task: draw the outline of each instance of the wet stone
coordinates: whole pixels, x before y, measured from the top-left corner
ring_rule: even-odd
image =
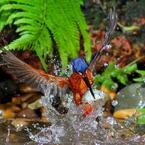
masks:
[[[115,118],[121,119],[125,119],[129,117],[136,116],[138,115],[138,113],[136,109],[124,109],[116,111],[113,115]]]
[[[118,118],[123,118],[131,116],[135,114],[136,110],[136,109],[140,108],[145,107],[145,87],[140,83],[134,83],[136,84],[132,84],[124,88],[118,92],[117,97],[118,104],[115,107],[115,111],[114,115],[115,117],[117,113],[117,118],[120,117]]]
[[[35,110],[32,110],[28,108],[21,110],[16,116],[16,117],[21,118],[31,118],[29,119],[34,118],[38,118],[39,117]]]
[[[137,133],[141,135],[145,135],[145,124],[140,124],[142,125],[137,124],[135,129],[136,133]]]
[[[39,93],[29,93],[19,96],[17,96],[12,98],[12,103],[19,105],[21,105],[23,103],[30,104],[41,98],[41,94]]]
[[[119,92],[117,95],[117,99],[118,103],[115,108],[115,111],[122,109],[128,109],[144,107],[145,105],[145,88],[141,86],[143,85],[139,83],[134,83],[136,84],[132,84],[124,88],[120,91]]]
[[[50,126],[50,123],[46,122],[41,122],[41,120],[35,119],[27,119],[21,118],[19,119],[0,119],[0,145],[22,145],[26,144],[30,145],[37,145],[38,143],[32,141],[29,136],[28,131],[29,130],[30,132],[30,130],[34,133],[39,132],[41,127],[46,127]],[[30,141],[30,144],[29,143]]]
[[[20,118],[12,120],[11,124],[15,127],[17,131],[19,131],[23,129],[24,128],[29,125],[29,122],[24,120],[23,118],[21,119],[22,118],[18,119]]]
[[[3,118],[12,118],[16,116],[16,112],[17,114],[20,110],[20,108],[19,107],[14,105],[15,104],[9,103],[5,103],[7,104],[1,104],[0,107],[0,117]]]

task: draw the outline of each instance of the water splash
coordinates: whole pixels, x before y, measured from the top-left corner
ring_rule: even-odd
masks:
[[[39,132],[35,134],[34,134],[29,130],[27,130],[31,139],[32,140],[38,143],[47,144],[59,144],[72,145],[70,144],[77,145],[81,144],[85,145],[92,144],[92,145],[96,143],[97,128],[98,124],[96,121],[96,117],[102,116],[103,110],[104,110],[100,104],[101,103],[94,103],[94,106],[95,110],[92,114],[87,117],[84,118],[83,115],[82,107],[81,105],[78,107],[74,104],[72,100],[71,101],[72,96],[67,97],[70,99],[69,111],[65,116],[60,114],[52,107],[50,102],[49,101],[50,98],[46,96],[42,98],[42,103],[45,108],[46,112],[46,115],[48,118],[52,123],[53,124],[49,127],[41,128]]]
[[[135,121],[129,120],[125,121],[127,122],[121,123],[117,123],[115,119],[113,117],[109,117],[105,118],[102,115],[102,110],[100,107],[100,110],[96,112],[97,114],[97,119],[95,118],[96,114],[92,114],[87,118],[81,120],[81,122],[77,122],[76,120],[80,120],[81,116],[79,119],[75,117],[75,119],[73,118],[76,114],[75,112],[73,113],[72,118],[67,118],[67,116],[54,123],[50,126],[44,123],[38,122],[29,123],[31,124],[25,128],[20,130],[21,131],[17,131],[12,124],[11,121],[6,120],[4,121],[0,120],[0,140],[1,144],[6,145],[61,145],[123,145],[143,145],[145,144],[145,140],[144,136],[142,136],[133,131],[131,127],[134,122]],[[107,128],[103,126],[107,124]],[[94,121],[94,117],[95,119],[97,121]],[[75,110],[74,107],[73,110]],[[29,134],[29,139],[28,137]]]
[[[59,144],[59,145],[63,144],[68,145],[102,145],[106,144],[109,145],[134,144],[138,144],[141,140],[144,144],[145,142],[145,141],[141,136],[136,133],[132,127],[133,125],[135,128],[135,119],[134,117],[130,118],[123,123],[117,123],[116,120],[112,117],[104,117],[103,114],[104,109],[103,106],[102,108],[103,104],[100,100],[98,100],[93,104],[95,109],[93,113],[88,116],[84,118],[83,115],[82,106],[77,107],[73,102],[72,100],[72,96],[68,94],[68,100],[66,100],[69,105],[68,104],[69,109],[68,113],[66,115],[62,115],[57,112],[51,105],[50,100],[50,96],[44,95],[46,96],[42,98],[42,104],[45,108],[46,112],[46,115],[48,118],[52,123],[52,125],[48,127],[40,127],[38,132],[36,133],[35,133],[31,130],[26,130],[29,134],[30,139],[35,142],[42,145],[45,144],[50,145]],[[101,95],[100,93],[100,99],[102,94]]]

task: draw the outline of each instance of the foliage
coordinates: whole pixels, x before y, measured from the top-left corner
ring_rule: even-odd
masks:
[[[45,60],[47,53],[50,57],[53,53],[53,44],[54,40],[57,45],[58,50],[63,66],[66,66],[69,58],[73,58],[77,57],[79,51],[80,45],[80,34],[82,35],[84,42],[84,49],[86,53],[87,58],[85,59],[90,60],[91,56],[90,45],[90,39],[87,30],[87,25],[85,19],[81,10],[82,0],[32,0],[34,1],[28,0],[1,0],[0,3],[0,29],[4,28],[4,26],[9,25],[11,26],[15,24],[17,28],[15,32],[19,33],[19,38],[15,40],[8,45],[9,49],[14,49],[23,50],[27,48],[34,50],[39,57],[44,67],[46,68]]]
[[[139,125],[145,124],[145,108],[141,108],[137,110],[139,112],[139,116],[137,118],[137,124],[141,124]]]
[[[125,20],[129,22],[130,22],[131,19],[133,19],[145,16],[144,2],[145,2],[144,0],[138,0],[140,1],[133,0],[129,0],[128,2],[127,0],[126,6],[125,4],[123,8],[125,12]]]
[[[104,13],[99,4],[95,3],[94,4],[92,0],[85,0],[84,5],[84,13],[86,18],[89,25],[91,24],[92,25],[97,29],[99,28],[99,24],[101,23],[103,19],[107,17],[106,14],[107,13]]]
[[[102,74],[99,74],[95,76],[94,82],[97,87],[101,86],[102,85],[109,89],[110,90],[115,90],[119,87],[118,86],[119,83],[123,85],[127,85],[129,82],[129,75],[131,75],[133,73],[137,73],[138,77],[139,78],[135,78],[131,81],[140,82],[144,82],[145,70],[140,70],[137,68],[137,64],[135,63],[134,62],[122,68],[119,68],[116,64],[115,66],[115,62],[111,62],[113,63],[110,63]]]

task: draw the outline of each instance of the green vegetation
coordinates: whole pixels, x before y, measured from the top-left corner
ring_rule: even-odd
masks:
[[[138,108],[139,116],[137,118],[137,124],[141,125],[144,124],[145,124],[145,108],[140,108],[139,110]]]
[[[89,61],[91,57],[90,43],[90,39],[87,30],[87,25],[85,19],[81,10],[81,6],[84,2],[81,0],[24,0],[0,0],[0,31],[7,25],[11,26],[16,25],[16,31],[19,35],[19,37],[8,45],[9,50],[13,50],[17,49],[18,50],[22,49],[23,50],[31,48],[33,50],[34,50],[39,57],[45,69],[46,69],[46,65],[45,60],[47,53],[50,57],[53,53],[53,45],[56,44],[57,46],[61,61],[63,66],[66,66],[68,63],[68,59],[77,57],[80,47],[80,37],[82,36],[84,42],[83,46],[87,57],[86,59]]]
[[[128,83],[132,81],[135,82],[144,82],[145,70],[140,70],[137,68],[137,64],[134,62],[122,68],[119,68],[116,64],[115,66],[115,62],[111,62],[113,63],[110,63],[102,74],[99,74],[95,76],[94,82],[97,87],[101,86],[102,85],[109,89],[110,90],[115,90],[117,89],[119,85],[118,84],[126,85],[130,84]],[[129,79],[129,75],[134,74],[132,73],[136,73],[138,77],[137,78],[133,78],[133,80]]]

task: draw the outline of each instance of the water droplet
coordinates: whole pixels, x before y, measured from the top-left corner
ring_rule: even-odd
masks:
[[[107,67],[108,65],[108,63],[104,63],[104,66]]]
[[[118,102],[117,100],[113,100],[112,102],[112,106],[116,107],[115,106],[119,103]]]

